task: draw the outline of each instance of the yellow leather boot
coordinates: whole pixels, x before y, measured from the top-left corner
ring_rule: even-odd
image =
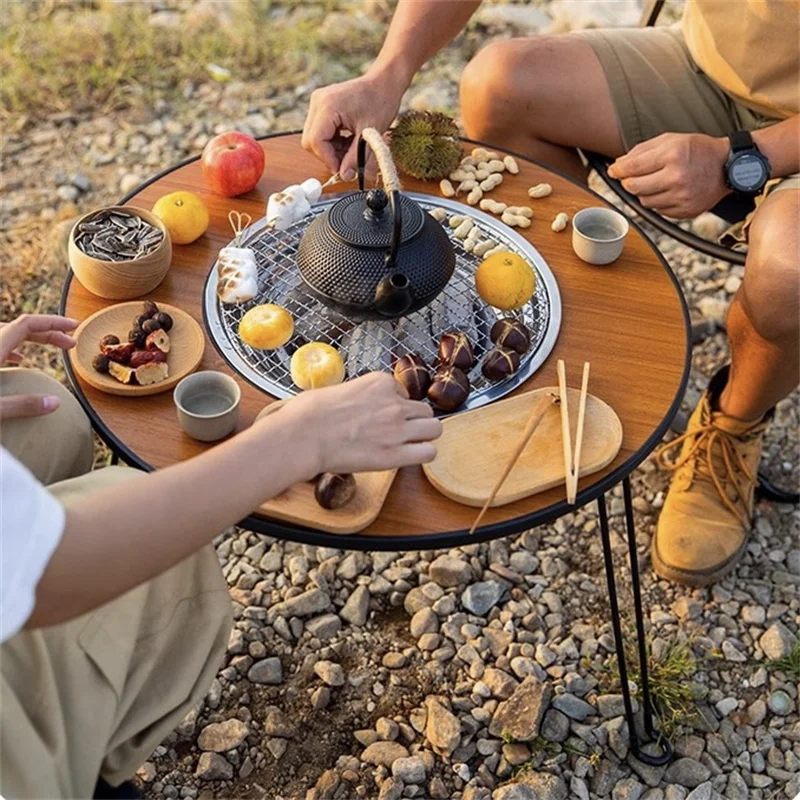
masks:
[[[720,580],[732,570],[744,551],[750,533],[754,491],[761,454],[763,437],[772,411],[756,422],[744,422],[712,409],[715,401],[727,382],[728,366],[714,376],[689,420],[686,432],[661,448],[656,455],[660,464],[674,473],[651,546],[653,567],[661,577],[694,587],[708,586]],[[680,451],[673,462],[666,457],[679,447]]]

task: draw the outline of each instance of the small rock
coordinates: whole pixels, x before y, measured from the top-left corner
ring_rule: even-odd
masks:
[[[67,202],[75,202],[81,193],[77,187],[70,185],[62,185],[57,188],[56,193],[60,200]]]
[[[525,775],[524,780],[525,784],[530,786],[534,792],[534,796],[540,800],[567,800],[568,796],[568,789],[566,784],[562,778],[553,774],[544,772],[530,772]]]
[[[449,757],[460,743],[461,733],[461,725],[457,717],[446,708],[435,698],[428,697],[425,703],[427,710],[427,721],[425,731],[426,737],[437,753]]]
[[[382,658],[382,665],[389,669],[399,669],[405,666],[408,660],[405,654],[398,652],[392,651],[385,654]]]
[[[723,654],[728,661],[737,663],[741,663],[747,661],[747,655],[737,648],[731,640],[726,639],[723,642],[721,647]]]
[[[267,617],[270,622],[280,616],[285,618],[310,616],[327,610],[330,605],[330,598],[325,592],[318,588],[314,588],[289,599],[271,606],[268,610]]]
[[[786,716],[792,712],[793,703],[788,693],[782,690],[776,690],[769,695],[768,702],[768,706],[771,712],[779,716]]]
[[[672,604],[672,612],[680,619],[695,619],[699,618],[703,610],[703,604],[692,598],[682,595]]]
[[[320,800],[330,800],[333,796],[340,783],[340,778],[336,770],[332,769],[328,769],[323,772],[318,779],[315,785]]]
[[[550,708],[546,712],[542,721],[540,732],[541,736],[548,741],[555,742],[562,742],[566,740],[569,734],[570,723],[568,717],[556,709]]]
[[[454,587],[462,584],[466,584],[472,577],[472,571],[469,564],[458,558],[447,555],[442,555],[432,562],[429,569],[429,573],[432,580],[442,587]]]
[[[413,638],[418,639],[425,633],[436,633],[439,629],[439,621],[437,616],[430,607],[424,607],[415,613],[411,619],[409,624],[410,632]]]
[[[331,698],[331,692],[327,686],[318,686],[311,695],[311,705],[314,710],[321,710],[325,708],[329,705]]]
[[[91,188],[91,184],[87,176],[79,174],[74,174],[70,179],[71,184],[83,193],[89,192]]]
[[[323,641],[330,639],[341,630],[341,618],[332,612],[312,619],[305,624],[305,628],[314,636]]]
[[[664,775],[664,780],[669,783],[676,783],[687,788],[692,789],[698,786],[709,779],[711,772],[705,765],[691,758],[685,757],[673,762],[667,769]]]
[[[590,704],[583,700],[570,694],[563,694],[555,697],[552,702],[552,706],[560,711],[570,718],[579,721],[583,721],[588,717],[595,714],[596,710]]]
[[[540,797],[532,787],[522,783],[504,784],[492,793],[492,800],[540,800]]]
[[[738,700],[734,697],[728,697],[716,703],[715,707],[721,718],[723,718],[738,708]]]
[[[409,755],[407,748],[397,742],[377,741],[367,747],[361,754],[361,761],[377,766],[384,766],[389,770],[396,759],[407,758]]]
[[[195,776],[204,781],[221,780],[230,780],[233,776],[234,771],[233,767],[224,757],[217,753],[213,752],[203,752],[199,757],[195,773]]]
[[[713,785],[710,781],[707,781],[694,788],[687,796],[686,800],[712,800],[714,794]]]
[[[285,753],[288,747],[288,740],[281,738],[272,738],[267,740],[267,748],[276,760],[279,760]]]
[[[359,585],[351,594],[339,614],[344,620],[355,626],[361,626],[365,625],[368,617],[370,598],[370,592],[366,586]]]
[[[741,611],[742,621],[749,625],[759,625],[763,624],[766,618],[766,612],[764,608],[760,606],[745,606]]]
[[[625,713],[624,697],[620,694],[610,694],[606,695],[599,695],[595,700],[598,711],[604,718],[609,719],[624,715]],[[634,712],[638,710],[636,698],[632,698]]]
[[[504,590],[503,586],[495,581],[485,581],[470,584],[461,595],[461,601],[464,607],[469,611],[478,616],[483,616],[499,601],[503,594]]]
[[[625,778],[616,783],[612,792],[612,800],[640,800],[645,788],[643,785],[633,778]]]
[[[406,758],[399,758],[395,760],[391,766],[392,774],[394,777],[406,784],[420,784],[424,782],[426,775],[425,763],[420,756],[411,756]]]
[[[392,741],[396,740],[399,734],[399,726],[395,721],[386,717],[382,717],[377,720],[375,727],[380,739],[386,741]]]
[[[492,736],[501,737],[508,736],[516,741],[527,742],[536,738],[546,709],[552,695],[551,687],[530,675],[517,687],[510,698],[498,706],[489,726],[489,731]]]
[[[248,726],[238,719],[231,719],[224,722],[207,725],[202,731],[198,739],[198,745],[201,750],[210,751],[221,753],[238,748],[245,740],[249,733]]]
[[[397,780],[392,777],[387,777],[382,783],[378,796],[378,800],[398,800],[403,796],[404,785],[402,782]]]
[[[146,761],[136,772],[137,777],[141,780],[146,783],[152,782],[156,778],[157,773],[155,765],[151,761]]]
[[[776,620],[759,639],[759,644],[762,650],[769,659],[776,660],[787,657],[791,652],[796,643],[796,638],[782,622]]]
[[[252,665],[248,671],[247,676],[250,681],[257,684],[276,685],[281,684],[283,680],[281,660],[276,657],[271,657],[257,662]]]
[[[766,684],[768,677],[767,670],[763,667],[759,667],[749,680],[750,686],[754,688],[760,688]]]
[[[482,679],[483,683],[487,686],[491,694],[500,699],[509,699],[519,684],[519,682],[502,670],[491,667],[485,669]]]
[[[345,681],[345,676],[341,665],[331,661],[321,660],[314,665],[314,671],[321,680],[330,687],[338,687],[344,685]]]
[[[296,734],[297,730],[295,725],[286,713],[279,709],[273,708],[266,713],[263,723],[264,734],[270,737],[293,738]]]
[[[119,189],[123,196],[127,195],[135,190],[142,182],[142,178],[134,173],[127,173],[120,179]]]

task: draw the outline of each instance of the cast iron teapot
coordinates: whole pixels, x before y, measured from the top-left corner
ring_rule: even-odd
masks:
[[[446,286],[455,269],[455,251],[442,226],[409,197],[401,193],[398,176],[388,147],[380,133],[374,129],[364,129],[359,140],[357,154],[359,190],[346,195],[311,223],[301,239],[298,250],[298,269],[309,290],[324,304],[357,321],[389,319],[409,314],[429,304]],[[375,154],[387,192],[380,189],[364,190],[364,172],[367,143]]]

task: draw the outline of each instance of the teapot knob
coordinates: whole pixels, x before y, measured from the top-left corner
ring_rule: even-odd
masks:
[[[380,215],[384,210],[388,203],[388,196],[382,189],[370,189],[366,196],[366,203],[369,210],[374,216]]]

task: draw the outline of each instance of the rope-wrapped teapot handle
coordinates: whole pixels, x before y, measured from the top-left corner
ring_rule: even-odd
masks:
[[[357,162],[359,189],[365,189],[364,173],[366,158],[366,144],[370,147],[376,158],[386,192],[400,191],[402,188],[396,168],[392,158],[390,149],[382,135],[376,128],[366,128],[361,133],[358,145]]]

